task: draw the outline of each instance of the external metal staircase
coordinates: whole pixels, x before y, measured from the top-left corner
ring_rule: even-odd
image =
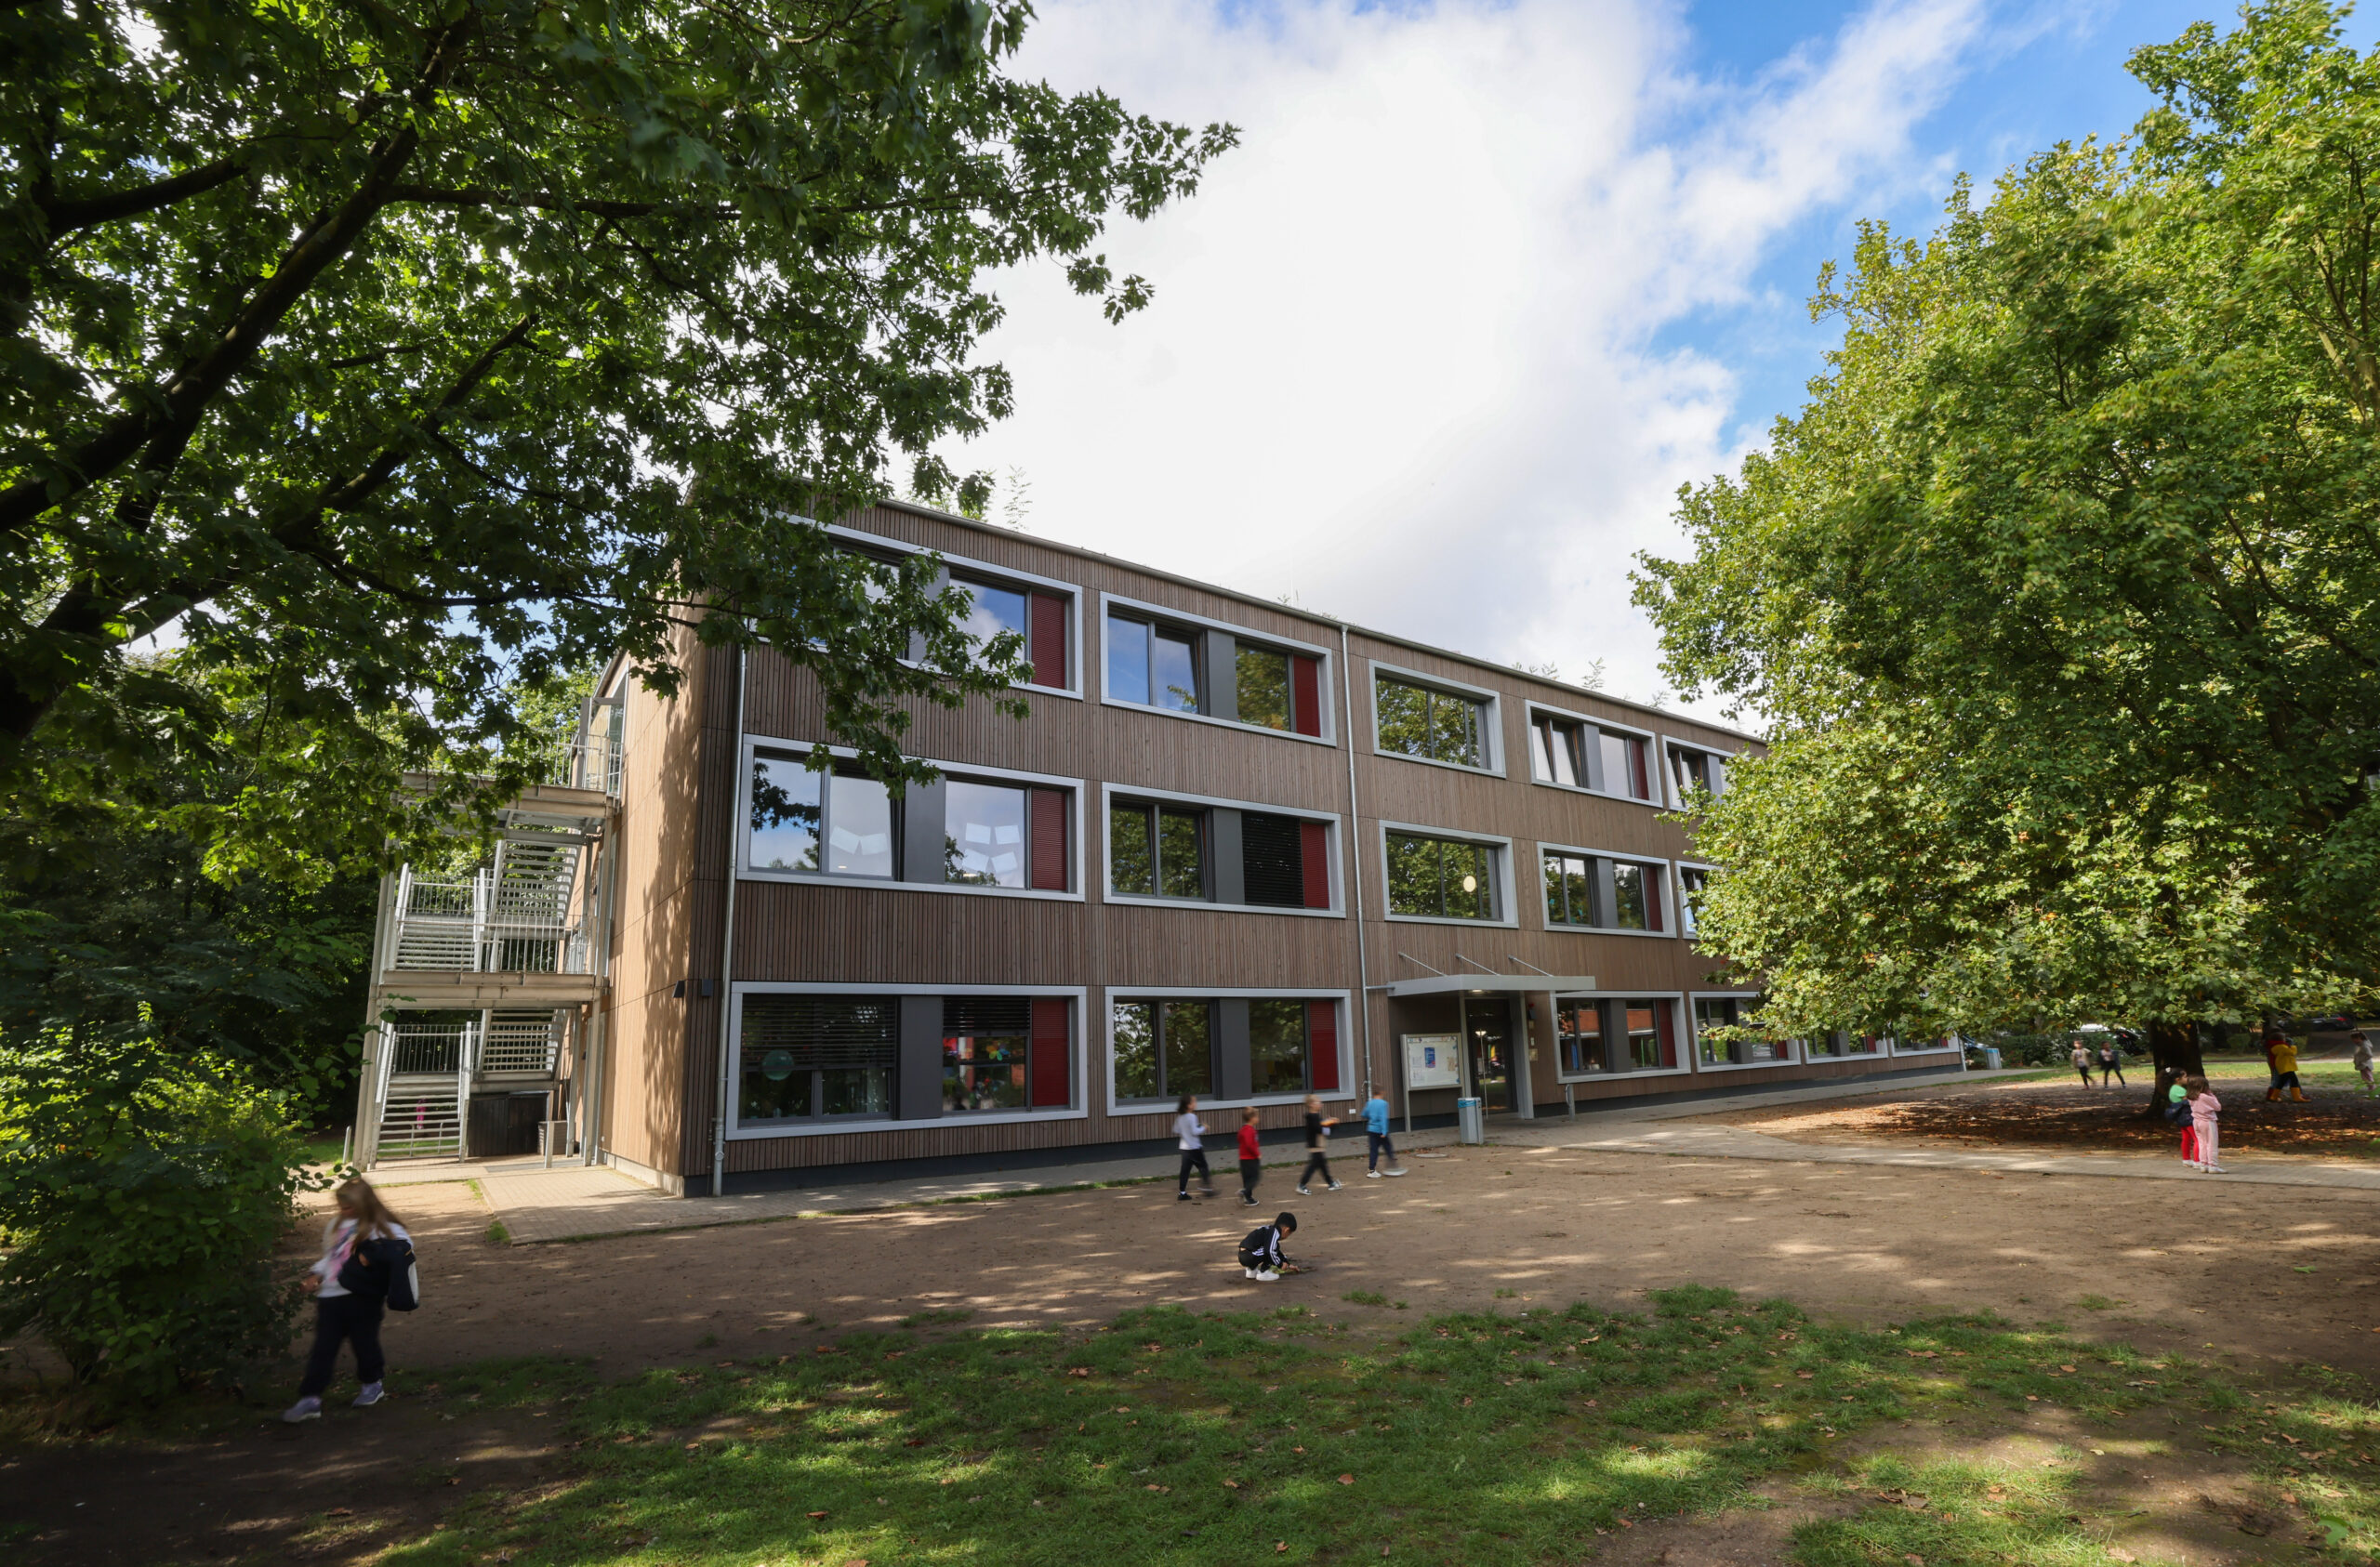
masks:
[[[540,1118],[539,1136],[549,1154],[576,1149],[591,1107],[585,1057],[591,1039],[598,1040],[612,875],[605,846],[615,818],[620,774],[616,722],[604,726],[600,704],[588,727],[602,739],[573,748],[563,783],[534,785],[501,813],[496,840],[479,864],[457,874],[404,865],[384,881],[376,938],[369,1028],[358,1112],[357,1162],[368,1168],[383,1159],[458,1159],[473,1152],[473,1100],[526,1100]]]

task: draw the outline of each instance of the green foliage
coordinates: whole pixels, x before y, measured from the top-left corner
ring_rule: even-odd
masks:
[[[2307,1011],[2371,996],[2380,971],[2380,61],[2340,46],[2331,7],[2285,0],[2249,7],[2230,35],[2202,24],[2132,63],[2164,100],[2128,149],[2061,145],[2004,178],[1979,208],[1962,182],[1943,227],[1923,245],[1865,229],[1846,280],[1825,276],[1814,308],[1844,327],[1809,401],[1739,472],[1683,494],[1693,560],[1643,562],[1637,595],[1663,629],[1668,671],[1690,691],[1712,686],[1775,720],[1776,745],[1703,808],[1698,847],[1731,867],[1703,896],[1702,941],[1767,985],[1766,1027],[1789,1034],[1864,1022],[1920,1034],[2013,1025],[2029,1017],[2239,1021],[2260,1006]]]
[[[509,696],[624,648],[654,684],[674,690],[682,641],[770,641],[819,679],[827,726],[888,776],[916,776],[899,746],[916,703],[1007,697],[1021,648],[973,642],[929,560],[888,566],[838,548],[816,523],[886,493],[905,453],[914,491],[977,507],[987,491],[932,454],[1010,411],[1009,376],[973,352],[1001,315],[991,275],[1047,257],[1115,320],[1148,303],[1145,281],[1114,275],[1096,247],[1113,214],[1143,218],[1192,189],[1233,130],[1193,131],[1005,73],[1030,12],[1024,0],[773,0],[725,9],[631,1],[590,9],[524,0],[261,7],[215,0],[33,0],[0,29],[0,793],[112,798],[112,778],[178,744],[234,744],[255,775],[197,837],[228,872],[399,836],[509,795],[540,770],[542,736]],[[131,641],[172,623],[187,639],[190,679],[153,679],[126,659]],[[270,719],[226,736],[216,697]],[[425,798],[393,787],[407,768],[443,779]]]
[[[209,860],[225,813],[243,810],[257,770],[237,744],[173,744],[101,779],[93,758],[91,784],[25,797],[0,820],[0,1034],[24,1041],[64,1028],[83,1038],[155,1039],[166,1052],[243,1061],[320,1114],[342,1104],[356,1058],[377,882],[363,845],[239,870]],[[245,736],[271,719],[201,689],[187,699],[210,705],[212,735]],[[181,657],[141,660],[134,671],[147,684],[188,680]],[[118,716],[128,729],[145,715],[130,710]],[[100,700],[127,702],[121,688]]]
[[[80,1382],[125,1398],[155,1399],[183,1385],[219,1376],[284,1347],[300,1295],[296,1281],[278,1275],[271,1255],[294,1218],[302,1143],[282,1097],[149,1040],[77,1039],[61,1031],[25,1044],[0,1045],[0,1337],[32,1329],[60,1352]]]

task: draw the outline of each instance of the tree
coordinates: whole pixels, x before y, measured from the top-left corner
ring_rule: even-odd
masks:
[[[511,789],[536,765],[505,695],[622,646],[666,689],[672,628],[693,620],[711,643],[765,639],[819,677],[835,732],[895,778],[910,704],[1003,693],[1019,650],[971,643],[927,561],[884,567],[837,549],[814,522],[883,493],[900,453],[919,493],[981,498],[932,454],[1009,411],[1009,378],[972,350],[1001,316],[989,271],[1051,256],[1117,320],[1151,296],[1094,249],[1112,212],[1141,218],[1189,191],[1235,131],[1192,131],[1002,73],[1030,11],[1023,0],[751,0],[700,6],[469,0],[259,7],[231,0],[36,0],[0,21],[0,777],[13,798],[113,778],[157,737],[193,744],[214,704],[154,681],[127,704],[127,643],[170,624],[188,640],[188,692],[223,679],[308,742],[262,727],[277,797],[218,818],[209,853],[234,866],[384,841],[411,822],[390,784],[408,766],[489,778],[429,799],[431,815]],[[110,727],[137,707],[149,729]]]
[[[1792,1034],[1852,1023],[1936,1032],[2048,1015],[2140,1019],[2162,1069],[2197,1065],[2196,1023],[2371,999],[2380,969],[2380,62],[2340,45],[2335,10],[2286,1],[2250,7],[2228,36],[2203,24],[2131,61],[2163,101],[2125,147],[2060,145],[2008,175],[1979,209],[1962,181],[1941,230],[1921,245],[1868,227],[1843,285],[1825,273],[1814,309],[1844,323],[1806,405],[1733,476],[1682,493],[1690,560],[1642,560],[1636,596],[1661,626],[1668,671],[1687,689],[1714,688],[1774,722],[1775,746],[1702,809],[1699,844],[1733,868],[1705,894],[1703,939],[1767,987],[1766,1025]]]

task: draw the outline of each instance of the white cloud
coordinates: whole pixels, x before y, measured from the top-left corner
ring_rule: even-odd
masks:
[[[1788,229],[1906,172],[1911,127],[1939,101],[1981,36],[1982,0],[1888,0],[1744,83],[1715,84],[1681,69],[1686,37],[1660,4],[1446,3],[1395,11],[1317,2],[1225,21],[1197,0],[1048,1],[1020,66],[1067,89],[1102,86],[1134,108],[1193,123],[1231,119],[1246,135],[1191,201],[1109,239],[1109,259],[1155,282],[1155,307],[1112,328],[1044,267],[1006,282],[1011,318],[988,347],[1017,375],[1017,417],[955,456],[969,467],[1021,467],[1031,480],[1033,531],[1261,594],[1295,591],[1307,606],[1498,660],[1553,658],[1569,674],[1602,657],[1617,690],[1642,698],[1660,685],[1652,630],[1626,601],[1632,552],[1673,546],[1673,491],[1731,462],[1733,378],[1722,357],[1657,346],[1657,333],[1746,297],[1765,248]]]

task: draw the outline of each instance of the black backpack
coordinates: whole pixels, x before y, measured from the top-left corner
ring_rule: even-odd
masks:
[[[383,1297],[389,1310],[409,1312],[418,1307],[420,1299],[416,1259],[409,1241],[395,1236],[372,1237],[359,1243],[338,1272],[337,1283],[352,1295]]]

